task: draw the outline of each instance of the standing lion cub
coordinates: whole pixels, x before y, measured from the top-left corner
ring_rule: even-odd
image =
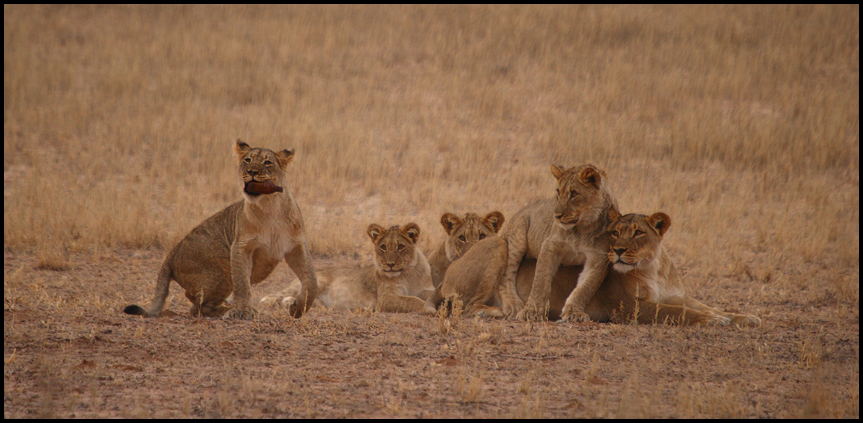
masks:
[[[396,226],[386,229],[376,224],[370,225],[366,231],[374,246],[375,266],[362,268],[329,268],[321,269],[318,274],[319,292],[315,304],[322,307],[348,309],[373,308],[378,311],[387,312],[419,312],[434,289],[432,283],[429,263],[424,255],[416,245],[419,239],[420,229],[415,223],[410,223],[402,227]],[[299,285],[295,280],[288,288],[278,293],[266,296],[260,300],[262,304],[276,303],[285,306],[292,305],[300,289]]]
[[[293,316],[300,317],[316,298],[317,288],[316,277],[306,243],[302,216],[293,196],[287,188],[286,166],[292,161],[294,154],[292,150],[273,151],[265,148],[253,148],[238,139],[234,149],[239,159],[238,172],[244,187],[244,200],[231,205],[207,219],[195,228],[172,249],[163,264],[158,277],[154,298],[148,310],[136,305],[126,306],[125,313],[150,317],[158,316],[163,309],[172,278],[184,289],[186,297],[192,302],[191,315],[220,316],[224,314],[228,318],[252,319],[258,312],[251,304],[250,287],[264,280],[283,258],[302,283],[302,290],[289,310]],[[234,306],[225,305],[225,300],[234,292]]]
[[[508,255],[500,293],[504,313],[509,316],[517,312],[517,320],[537,320],[547,318],[546,307],[550,297],[553,279],[560,265],[584,265],[583,271],[579,274],[577,287],[565,302],[562,320],[589,321],[590,317],[584,310],[608,272],[609,264],[605,257],[612,240],[606,230],[609,222],[619,216],[617,204],[609,189],[604,172],[589,164],[566,170],[553,164],[550,170],[558,182],[557,198],[538,201],[525,207],[512,218],[502,234],[507,243]],[[523,258],[537,258],[535,279],[529,297],[523,303],[516,290],[516,277],[518,268]]]

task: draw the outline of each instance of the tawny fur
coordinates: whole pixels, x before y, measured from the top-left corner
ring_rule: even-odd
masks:
[[[416,224],[410,223],[403,227],[395,226],[387,229],[375,224],[369,226],[367,232],[375,251],[375,263],[374,267],[350,268],[326,268],[318,271],[319,294],[315,304],[321,307],[355,309],[370,308],[384,312],[417,312],[421,310],[426,300],[434,291],[429,264],[425,256],[417,246],[420,230]],[[278,293],[261,298],[261,303],[288,306],[292,304],[301,287],[295,280],[288,288]]]
[[[449,266],[460,257],[476,243],[499,232],[504,222],[504,217],[502,213],[494,211],[483,217],[473,213],[466,213],[463,219],[451,213],[444,213],[441,217],[441,224],[447,234],[447,238],[429,257],[429,263],[431,267],[432,283],[436,289],[440,285]]]
[[[161,313],[169,292],[170,281],[175,280],[185,291],[185,295],[193,304],[190,310],[191,315],[216,316],[224,315],[229,318],[252,319],[258,312],[251,304],[251,286],[264,280],[282,259],[299,277],[302,286],[301,293],[290,309],[292,315],[299,317],[315,299],[317,290],[316,277],[306,243],[303,220],[299,209],[290,191],[285,188],[280,192],[257,194],[244,191],[244,200],[233,204],[204,221],[179,242],[169,253],[160,270],[153,301],[147,310],[135,305],[126,306],[125,312],[153,317]],[[239,159],[238,172],[244,188],[249,182],[268,182],[284,188],[287,184],[286,167],[293,158],[293,150],[276,151],[252,147],[238,139],[234,149]],[[224,302],[233,293],[235,299],[230,307]]]
[[[642,324],[663,323],[687,325],[720,325],[759,326],[761,321],[759,317],[720,311],[687,296],[673,263],[661,244],[662,238],[672,222],[664,212],[649,216],[634,214],[625,215],[611,224],[609,229],[614,241],[606,257],[615,266],[608,274],[585,309],[592,321],[603,322],[627,322],[635,320]],[[559,319],[563,313],[563,298],[573,289],[583,267],[579,266],[561,266],[552,282],[558,291],[551,296],[548,316],[550,320]],[[517,279],[518,294],[523,297],[529,294],[534,278],[535,260],[524,260],[519,269]]]
[[[607,229],[611,216],[618,216],[617,204],[609,189],[604,172],[591,165],[585,165],[565,170],[557,166],[551,166],[552,173],[558,182],[558,196],[553,199],[541,200],[527,206],[512,217],[501,235],[508,243],[507,266],[499,289],[504,312],[508,317],[517,313],[516,318],[520,320],[533,320],[544,319],[554,277],[560,265],[583,265],[584,269],[579,275],[578,286],[567,299],[562,319],[566,320],[585,321],[590,320],[585,308],[607,274],[609,265],[605,257],[611,242]],[[517,295],[516,276],[520,262],[526,258],[535,258],[538,262],[533,286],[528,298],[524,301]]]

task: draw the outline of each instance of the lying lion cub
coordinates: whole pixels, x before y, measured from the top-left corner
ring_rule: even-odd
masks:
[[[192,303],[190,315],[220,316],[226,313],[225,317],[247,319],[253,318],[258,312],[251,305],[250,286],[258,283],[265,279],[283,258],[302,282],[302,293],[291,306],[290,311],[293,316],[300,317],[315,299],[317,290],[316,278],[306,243],[302,216],[293,196],[285,187],[287,180],[286,168],[295,155],[292,150],[273,151],[265,148],[253,148],[238,139],[234,149],[239,159],[238,172],[244,187],[244,200],[233,204],[209,218],[195,228],[172,249],[159,272],[154,298],[148,310],[136,305],[126,306],[124,313],[149,317],[158,316],[162,310],[169,292],[170,280],[175,280],[185,291],[186,296]],[[234,307],[227,306],[224,300],[234,293]]]
[[[315,304],[323,307],[355,309],[362,308],[373,308],[378,311],[389,312],[416,312],[421,310],[424,304],[424,299],[429,297],[434,289],[431,280],[430,266],[425,256],[416,245],[420,234],[420,228],[414,223],[409,223],[404,227],[394,226],[389,229],[373,224],[368,227],[367,233],[374,246],[375,256],[375,266],[362,268],[325,268],[318,271],[318,296]],[[287,307],[292,305],[301,287],[295,280],[288,288],[278,293],[261,298],[261,304],[270,304],[277,303]]]
[[[672,222],[664,212],[649,216],[629,214],[612,221],[609,230],[614,241],[608,255],[609,265],[613,266],[585,309],[592,321],[601,322],[623,322],[635,319],[641,324],[664,323],[691,325],[721,325],[758,326],[762,323],[758,317],[719,311],[685,295],[684,291],[672,262],[662,247],[660,240]],[[425,312],[434,312],[433,305],[439,305],[442,299],[455,296],[463,301],[465,312],[496,317],[503,316],[500,299],[494,282],[505,266],[506,244],[491,238],[478,243],[450,268],[438,294],[433,295],[427,304]],[[553,280],[551,294],[547,307],[549,320],[560,319],[568,296],[575,286],[583,266],[561,266]],[[531,292],[537,260],[528,259],[521,262],[517,275],[517,293],[522,298],[526,298]]]

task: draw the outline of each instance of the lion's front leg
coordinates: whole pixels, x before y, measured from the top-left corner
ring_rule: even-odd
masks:
[[[297,296],[293,304],[290,305],[289,312],[293,317],[298,318],[302,316],[312,305],[317,296],[318,287],[317,282],[317,278],[312,263],[310,254],[304,242],[299,244],[285,256],[285,260],[288,265],[297,276],[302,285],[302,290],[301,294]]]
[[[251,304],[251,276],[253,264],[253,250],[245,243],[235,242],[231,247],[231,278],[233,286],[234,304],[230,310],[223,316],[227,319],[244,319],[248,320],[256,317],[258,312]]]
[[[523,233],[509,235],[505,238],[507,242],[507,261],[504,272],[498,287],[503,312],[507,317],[511,317],[515,315],[524,307],[524,303],[518,295],[516,284],[518,268],[526,252],[528,239],[527,240],[526,228]]]
[[[606,257],[601,255],[589,255],[582,271],[579,275],[578,281],[576,287],[569,296],[566,301],[562,312],[561,321],[590,322],[590,317],[585,311],[585,307],[589,303],[607,275],[609,266],[610,265]]]
[[[380,312],[403,313],[408,313],[415,312],[428,314],[428,310],[425,310],[426,302],[418,297],[401,295],[391,293],[378,297],[376,308]]]
[[[535,275],[533,285],[528,299],[521,311],[516,316],[516,320],[540,320],[547,319],[547,306],[551,290],[551,283],[560,265],[562,250],[566,246],[563,242],[546,239],[542,244],[537,262]]]

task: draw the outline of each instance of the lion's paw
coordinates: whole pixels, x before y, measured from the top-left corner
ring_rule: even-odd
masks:
[[[590,322],[591,320],[589,315],[582,310],[577,310],[575,306],[567,304],[564,308],[561,318],[561,321],[568,322]]]
[[[295,318],[300,318],[307,310],[305,298],[300,299],[295,297],[290,304],[286,304],[286,308],[288,309],[290,315]]]
[[[740,315],[742,316],[737,316],[733,319],[733,323],[739,326],[744,327],[758,327],[762,325],[762,321],[759,317],[752,315]]]
[[[226,313],[223,318],[226,319],[232,319],[251,320],[258,316],[258,311],[252,307],[248,306],[246,307],[237,307],[233,308]]]
[[[727,326],[731,324],[732,320],[726,317],[716,314],[714,314],[711,318],[709,322],[714,325],[723,326]]]
[[[289,307],[297,301],[296,297],[273,294],[262,298],[260,302],[262,306],[272,306],[277,305],[285,308]]]
[[[547,319],[546,314],[542,311],[534,304],[528,303],[520,310],[516,316],[516,320],[525,321],[539,321]]]
[[[524,307],[524,302],[520,299],[516,299],[509,303],[505,302],[502,306],[503,313],[506,317],[510,318],[517,315]]]

